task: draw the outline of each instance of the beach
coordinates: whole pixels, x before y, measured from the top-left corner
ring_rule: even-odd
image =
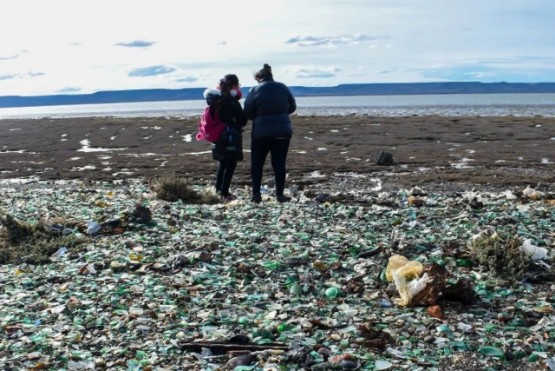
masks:
[[[555,118],[529,117],[374,117],[354,116],[293,116],[294,132],[288,162],[287,194],[292,202],[276,203],[272,193],[272,174],[268,158],[261,204],[249,202],[249,125],[244,129],[245,160],[238,167],[231,190],[238,198],[230,202],[202,203],[163,199],[153,185],[171,175],[187,179],[196,191],[211,193],[216,166],[207,143],[194,141],[197,119],[153,118],[79,118],[0,121],[0,369],[69,370],[313,370],[386,369],[435,370],[543,370],[555,364],[555,276],[553,255],[555,212],[554,164]],[[391,153],[394,163],[380,166],[374,159],[379,152]]]
[[[293,116],[294,134],[287,163],[289,184],[303,185],[328,181],[333,174],[364,174],[382,178],[385,184],[402,187],[414,185],[425,185],[437,187],[501,187],[515,185],[554,184],[555,118],[529,117],[447,117],[439,116],[375,117],[353,115],[349,116]],[[5,179],[35,177],[45,180],[70,179],[104,180],[148,178],[171,174],[187,177],[196,182],[207,182],[214,178],[217,163],[211,159],[209,143],[195,141],[197,119],[153,118],[81,118],[31,120],[0,120],[0,177]],[[249,159],[250,123],[244,130],[245,160],[238,165],[234,181],[235,185],[243,186],[249,183]],[[380,166],[371,161],[373,151],[384,151],[392,154],[394,166]],[[271,169],[268,162],[265,174],[271,178]]]

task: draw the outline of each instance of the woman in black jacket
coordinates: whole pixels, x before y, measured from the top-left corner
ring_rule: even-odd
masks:
[[[218,140],[212,146],[212,157],[219,162],[216,180],[216,192],[220,194],[225,201],[229,201],[235,198],[229,191],[230,186],[233,175],[238,162],[243,160],[242,133],[242,128],[246,125],[247,121],[244,115],[240,102],[241,94],[238,77],[233,74],[228,74],[221,79],[218,89],[221,93],[221,97],[214,106],[221,121],[226,124],[226,128]]]
[[[271,162],[275,179],[275,194],[277,202],[285,202],[291,200],[284,195],[286,175],[286,160],[293,131],[289,115],[296,111],[296,101],[289,89],[284,83],[274,81],[271,68],[268,64],[264,64],[263,68],[255,73],[254,77],[258,84],[250,90],[244,104],[244,113],[247,119],[253,121],[251,141],[251,153],[252,201],[258,203],[262,201],[260,192],[264,163],[269,152],[271,156]]]

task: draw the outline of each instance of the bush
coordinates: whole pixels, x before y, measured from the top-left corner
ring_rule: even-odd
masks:
[[[214,204],[220,201],[216,195],[207,191],[200,192],[195,190],[187,178],[174,176],[167,176],[154,180],[152,183],[152,188],[158,199],[173,202],[180,200],[185,203],[192,204]]]
[[[497,276],[501,278],[512,280],[521,280],[531,267],[533,260],[521,250],[522,242],[518,237],[513,237],[505,238],[499,235],[496,231],[490,230],[485,230],[473,238],[470,244],[470,253],[473,260]]]
[[[40,221],[35,226],[19,220],[8,214],[0,215],[0,222],[3,226],[0,230],[0,264],[17,264],[21,263],[34,264],[46,264],[51,262],[50,257],[61,247],[65,247],[69,249],[73,252],[78,252],[80,245],[87,241],[85,238],[73,234],[65,235],[49,230],[47,221]],[[68,221],[64,224],[68,225]]]

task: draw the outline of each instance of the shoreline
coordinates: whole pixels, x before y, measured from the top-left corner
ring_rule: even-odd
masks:
[[[441,188],[534,186],[539,183],[545,185],[555,183],[553,147],[555,143],[555,118],[535,117],[457,117],[435,116],[377,117],[353,116],[293,116],[294,136],[292,140],[288,160],[288,184],[301,187],[331,179],[336,174],[363,174],[369,177],[381,177],[390,187],[417,185]],[[0,179],[37,177],[42,180],[73,179],[109,181],[138,178],[150,179],[169,174],[187,177],[196,182],[211,182],[216,170],[216,163],[211,158],[209,143],[195,141],[197,118],[182,119],[153,117],[133,118],[87,118],[0,120],[0,129],[4,133],[0,140]],[[237,187],[249,184],[249,165],[250,122],[244,132],[245,161],[239,162],[234,180]],[[395,164],[391,166],[380,166],[371,162],[372,153],[379,150],[391,153]],[[268,158],[264,178],[273,177]]]

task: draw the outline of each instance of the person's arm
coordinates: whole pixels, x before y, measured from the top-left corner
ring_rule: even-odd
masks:
[[[238,127],[239,128],[243,128],[247,123],[247,119],[244,113],[243,109],[238,101],[237,100],[234,106],[235,110],[236,123]]]
[[[291,114],[295,112],[297,108],[296,101],[295,97],[294,97],[289,88],[287,88],[288,93],[289,97],[288,96],[289,106],[289,112],[287,113]]]
[[[246,98],[245,99],[243,113],[247,120],[249,120],[253,121],[255,117],[256,113],[256,110],[254,102],[255,88],[256,87],[252,87],[249,91]]]

